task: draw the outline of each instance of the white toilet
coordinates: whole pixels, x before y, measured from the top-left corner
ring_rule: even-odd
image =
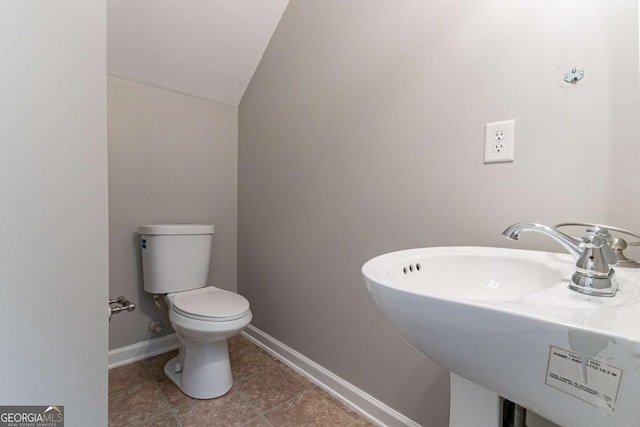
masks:
[[[248,300],[235,293],[206,285],[208,274],[214,225],[172,224],[168,225],[146,225],[138,227],[142,256],[144,290],[155,295],[163,295],[167,303],[170,321],[181,344],[179,355],[166,363],[164,373],[186,394],[197,399],[208,399],[218,397],[229,391],[233,384],[226,339],[236,334],[250,323],[252,317]]]

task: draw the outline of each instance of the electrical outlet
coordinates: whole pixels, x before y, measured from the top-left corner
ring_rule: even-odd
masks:
[[[515,120],[509,120],[500,122],[488,123],[485,126],[485,138],[484,163],[514,162]]]

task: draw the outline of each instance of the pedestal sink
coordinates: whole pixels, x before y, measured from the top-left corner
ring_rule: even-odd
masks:
[[[385,254],[372,259],[362,267],[370,297],[382,316],[396,332],[419,351],[457,375],[493,393],[525,407],[562,426],[589,427],[640,427],[640,270],[616,269],[619,285],[617,296],[608,298],[587,296],[567,289],[576,262],[570,255],[533,251],[483,247],[438,247],[407,250]],[[452,394],[452,407],[456,407],[456,396]],[[458,418],[453,412],[451,427]],[[475,426],[486,426],[477,420]]]

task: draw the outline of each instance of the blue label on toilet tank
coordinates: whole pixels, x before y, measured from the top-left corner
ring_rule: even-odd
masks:
[[[147,245],[147,243],[146,239],[141,239],[141,245],[142,249],[146,249]]]

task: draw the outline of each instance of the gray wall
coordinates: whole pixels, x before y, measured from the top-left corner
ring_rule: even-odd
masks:
[[[166,314],[154,306],[151,295],[144,292],[142,286],[139,246],[136,233],[138,225],[144,224],[185,222],[212,224],[216,226],[213,243],[210,284],[226,289],[236,291],[237,253],[237,108],[114,77],[108,77],[109,184],[110,297],[126,296],[139,305],[135,312],[123,313],[113,318],[110,325],[110,348],[117,348],[155,337],[147,328],[150,321],[155,318],[164,319],[167,326],[166,333],[172,332]]]
[[[65,426],[107,426],[107,311],[108,259],[106,100],[106,1],[59,1],[0,1],[0,93],[0,291],[3,305],[0,311],[0,336],[3,340],[0,355],[0,405],[65,405]]]
[[[413,350],[386,327],[369,302],[359,268],[369,257],[403,248],[444,245],[495,245],[558,250],[557,246],[531,235],[514,245],[498,237],[500,231],[513,222],[536,221],[548,224],[569,220],[610,222],[640,231],[640,220],[634,211],[640,206],[636,172],[639,159],[637,6],[635,0],[557,1],[519,2],[502,0],[472,1],[292,0],[239,107],[239,197],[238,290],[251,301],[256,326],[425,426],[446,426],[448,417],[448,373]],[[515,163],[483,165],[484,123],[516,118]],[[587,70],[585,79],[576,87],[563,83],[563,75],[576,65]]]

